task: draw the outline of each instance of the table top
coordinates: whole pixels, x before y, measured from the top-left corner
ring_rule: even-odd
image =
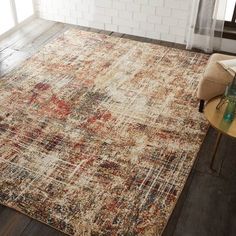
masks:
[[[205,116],[212,126],[220,132],[222,133],[230,136],[236,138],[236,116],[235,119],[231,123],[224,121],[223,117],[225,109],[226,109],[227,103],[223,104],[221,108],[220,106],[220,109],[216,109],[216,108],[219,103],[221,98],[219,97],[217,97],[212,99],[205,105],[204,112]]]

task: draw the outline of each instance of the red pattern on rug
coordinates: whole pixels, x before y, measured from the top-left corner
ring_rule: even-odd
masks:
[[[207,55],[187,51],[81,31],[72,29],[48,45],[18,68],[0,80],[0,202],[71,235],[160,235],[164,228],[188,177],[207,128],[206,122],[197,111],[196,89],[208,59]]]

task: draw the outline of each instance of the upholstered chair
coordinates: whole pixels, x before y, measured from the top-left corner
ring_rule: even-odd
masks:
[[[204,74],[200,81],[198,88],[197,96],[200,101],[199,110],[201,112],[203,112],[204,106],[205,101],[207,101],[214,97],[224,94],[226,88],[231,82],[233,80],[233,76],[222,67],[217,61],[232,59],[236,59],[236,57],[234,56],[230,56],[228,55],[215,53],[210,57]]]

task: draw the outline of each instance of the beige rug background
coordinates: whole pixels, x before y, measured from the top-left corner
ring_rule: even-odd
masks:
[[[3,78],[0,83],[0,202],[5,205],[11,207],[70,235],[160,235],[163,230],[184,186],[206,132],[207,126],[201,114],[197,112],[198,102],[196,98],[196,89],[208,59],[207,55],[156,45],[117,38],[72,29],[48,45],[18,68]]]

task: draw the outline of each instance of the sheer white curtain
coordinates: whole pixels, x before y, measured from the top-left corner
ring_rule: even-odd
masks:
[[[187,49],[198,48],[203,50],[206,52],[211,52],[215,49],[220,49],[223,32],[225,15],[227,0],[192,0],[192,7],[189,19],[189,25],[187,35]]]

